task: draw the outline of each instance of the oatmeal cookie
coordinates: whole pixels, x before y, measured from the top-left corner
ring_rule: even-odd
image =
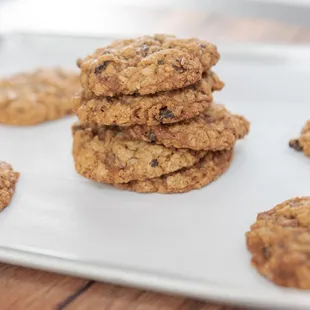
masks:
[[[14,171],[11,165],[5,162],[1,161],[0,162],[0,210],[1,212],[4,208],[8,206],[14,194],[16,185],[17,182],[19,177],[19,173]]]
[[[131,139],[118,127],[113,128],[104,126],[91,128],[87,126],[75,125],[73,128],[73,155],[77,172],[85,177],[99,182],[108,183],[124,183],[133,180],[141,180],[147,178],[154,178],[195,164],[206,153],[187,150],[168,149],[162,146],[154,145],[141,141],[135,141]]]
[[[310,157],[310,120],[308,120],[306,124],[302,130],[301,133],[300,137],[298,139],[294,139],[289,142],[289,146],[293,148],[298,151],[303,151],[306,156]]]
[[[73,97],[73,108],[79,119],[83,123],[91,124],[128,126],[138,124],[156,125],[161,124],[173,123],[196,116],[210,106],[212,99],[212,91],[219,90],[224,86],[215,73],[211,72],[202,78],[203,79],[195,84],[182,89],[157,93],[152,95],[140,96],[125,95],[117,97],[99,97],[87,98],[84,92]]]
[[[163,145],[167,147],[184,148],[196,150],[210,150],[214,151],[226,149],[231,149],[235,144],[237,139],[242,139],[249,131],[249,123],[243,116],[232,114],[222,105],[217,104],[213,104],[211,108],[202,113],[198,117],[174,124],[151,126],[132,126],[127,129],[129,135],[133,138],[149,142]]]
[[[160,193],[182,193],[190,191],[190,190],[199,189],[215,180],[227,170],[233,158],[233,149],[229,150],[214,152],[209,152],[197,163],[191,167],[182,169],[178,171],[163,175],[156,178],[137,181],[133,181],[123,184],[114,184],[115,187],[142,193],[151,193],[155,192]]]
[[[113,96],[123,94],[132,94],[137,93],[141,95],[153,94],[157,92],[181,88],[193,84],[201,79],[202,73],[207,71],[219,61],[219,55],[215,46],[205,41],[192,38],[190,39],[178,39],[173,36],[163,35],[154,35],[125,40],[117,41],[105,47],[97,49],[94,53],[88,56],[83,60],[78,60],[77,63],[81,70],[81,83],[84,89],[93,93],[97,96]]]
[[[35,125],[50,120],[54,120],[72,113],[72,97],[75,92],[79,90],[79,78],[77,74],[58,68],[53,69],[42,69],[29,73],[20,73],[8,78],[0,80],[0,123],[12,125]]]
[[[252,263],[260,273],[278,285],[306,289],[310,289],[310,263],[309,259],[310,247],[310,197],[297,197],[286,201],[278,205],[269,211],[258,214],[256,223],[251,226],[251,230],[246,235],[248,248],[252,255]]]

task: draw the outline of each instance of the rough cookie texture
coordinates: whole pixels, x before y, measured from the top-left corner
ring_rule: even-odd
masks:
[[[195,189],[199,189],[215,180],[228,169],[233,157],[233,150],[224,150],[226,151],[213,152],[209,152],[196,164],[191,167],[182,169],[178,171],[167,174],[157,178],[149,179],[138,181],[133,181],[123,184],[114,184],[115,187],[123,189],[130,190],[142,193],[152,193],[156,192],[161,193],[183,193]]]
[[[108,183],[124,183],[133,180],[138,180],[157,177],[180,169],[184,167],[189,167],[197,162],[206,152],[197,152],[186,150],[168,149],[162,146],[152,145],[142,141],[135,141],[129,138],[120,128],[102,127],[91,127],[76,125],[73,128],[73,154],[75,161],[75,165],[77,172],[85,177],[99,182]]]
[[[223,89],[224,84],[219,79],[215,73],[211,72],[202,78],[203,79],[195,84],[182,89],[157,93],[152,95],[140,96],[125,95],[117,97],[99,97],[87,98],[84,92],[73,97],[73,108],[79,119],[83,123],[91,124],[128,126],[138,124],[156,125],[161,124],[174,123],[186,119],[192,118],[208,108],[212,100],[212,91]]]
[[[310,157],[310,120],[309,120],[304,127],[301,132],[301,134],[299,138],[298,139],[294,139],[290,141],[289,146],[293,148],[298,151],[303,151],[306,156]]]
[[[310,262],[309,258],[310,248],[310,197],[298,197],[286,201],[278,205],[269,211],[258,214],[256,223],[251,226],[251,230],[246,235],[248,248],[252,255],[252,263],[261,274],[277,284],[283,286],[305,289],[310,289]]]
[[[17,182],[19,177],[19,173],[18,172],[14,172],[12,166],[6,162],[0,161],[0,211],[1,211],[6,207],[8,206],[14,194],[16,185]]]
[[[178,123],[169,125],[145,126],[134,126],[127,129],[128,133],[131,137],[149,142],[163,145],[167,147],[184,148],[196,150],[210,150],[214,151],[226,149],[231,149],[235,144],[237,139],[243,138],[249,131],[249,123],[243,116],[232,114],[222,105],[217,104],[213,104],[211,108],[202,113],[195,118]]]
[[[207,72],[211,67],[217,63],[219,55],[215,46],[205,41],[192,38],[190,39],[178,39],[173,36],[165,35],[154,35],[119,41],[117,41],[105,47],[97,49],[94,53],[90,55],[83,60],[78,60],[77,63],[81,70],[81,83],[84,89],[92,92],[97,96],[113,96],[121,94],[130,94],[137,93],[143,95],[180,88],[190,85],[200,80],[203,72]]]
[[[29,73],[20,73],[8,78],[0,80],[0,123],[12,125],[34,125],[45,121],[57,119],[72,113],[72,95],[79,90],[79,78],[77,74],[58,68],[53,69],[42,69]]]

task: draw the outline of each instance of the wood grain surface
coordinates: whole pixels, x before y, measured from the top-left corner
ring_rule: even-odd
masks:
[[[95,310],[100,309],[119,310],[123,309],[128,310],[230,310],[237,309],[232,307],[219,306],[180,297],[175,297],[101,283],[29,269],[1,264],[0,269],[0,309],[12,309],[16,310],[33,309],[72,309],[84,310],[88,309]],[[159,28],[165,33],[165,25],[169,24],[169,30],[173,26],[177,34],[181,29],[190,34],[207,39],[219,41],[252,41],[286,43],[294,44],[299,43],[310,43],[310,29],[302,27],[269,20],[264,20],[232,17],[218,14],[208,14],[200,12],[192,12],[188,13],[184,12],[171,12],[168,19],[166,13],[162,19],[158,15]]]

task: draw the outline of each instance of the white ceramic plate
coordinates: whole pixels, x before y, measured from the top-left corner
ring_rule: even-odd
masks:
[[[274,307],[296,309],[310,309],[310,293],[277,287],[260,276],[250,265],[250,256],[246,249],[244,234],[255,219],[257,213],[270,208],[286,199],[299,195],[310,195],[309,183],[310,160],[288,148],[288,140],[296,136],[310,114],[309,93],[310,69],[310,50],[306,48],[255,46],[221,47],[222,59],[216,70],[227,85],[224,91],[216,94],[217,101],[226,104],[231,110],[244,114],[252,123],[251,134],[236,146],[235,158],[229,171],[217,181],[201,190],[178,195],[139,194],[117,190],[109,186],[99,185],[80,177],[75,173],[71,156],[71,139],[70,126],[75,121],[73,117],[30,128],[19,128],[0,126],[0,158],[13,164],[22,174],[12,204],[0,214],[0,261],[49,270],[110,282],[187,295],[204,299],[260,307]],[[35,66],[60,64],[73,67],[76,58],[104,42],[104,40],[15,35],[7,37],[0,45],[0,70],[2,75],[19,70],[29,69]]]

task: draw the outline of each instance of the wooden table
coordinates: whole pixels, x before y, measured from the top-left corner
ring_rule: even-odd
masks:
[[[0,263],[0,309],[12,309],[17,310],[32,309],[36,310],[53,309],[74,309],[83,310],[88,309],[95,310],[99,309],[120,310],[222,310],[232,310],[237,308],[213,305],[180,297],[175,297],[122,287],[66,276],[12,266]],[[171,14],[170,21],[176,29],[186,28],[187,32],[203,38],[215,38],[219,40],[277,42],[294,44],[301,43],[310,43],[310,28],[305,28],[294,25],[290,25],[279,22],[265,20],[228,17],[217,14],[195,13],[176,12]]]

